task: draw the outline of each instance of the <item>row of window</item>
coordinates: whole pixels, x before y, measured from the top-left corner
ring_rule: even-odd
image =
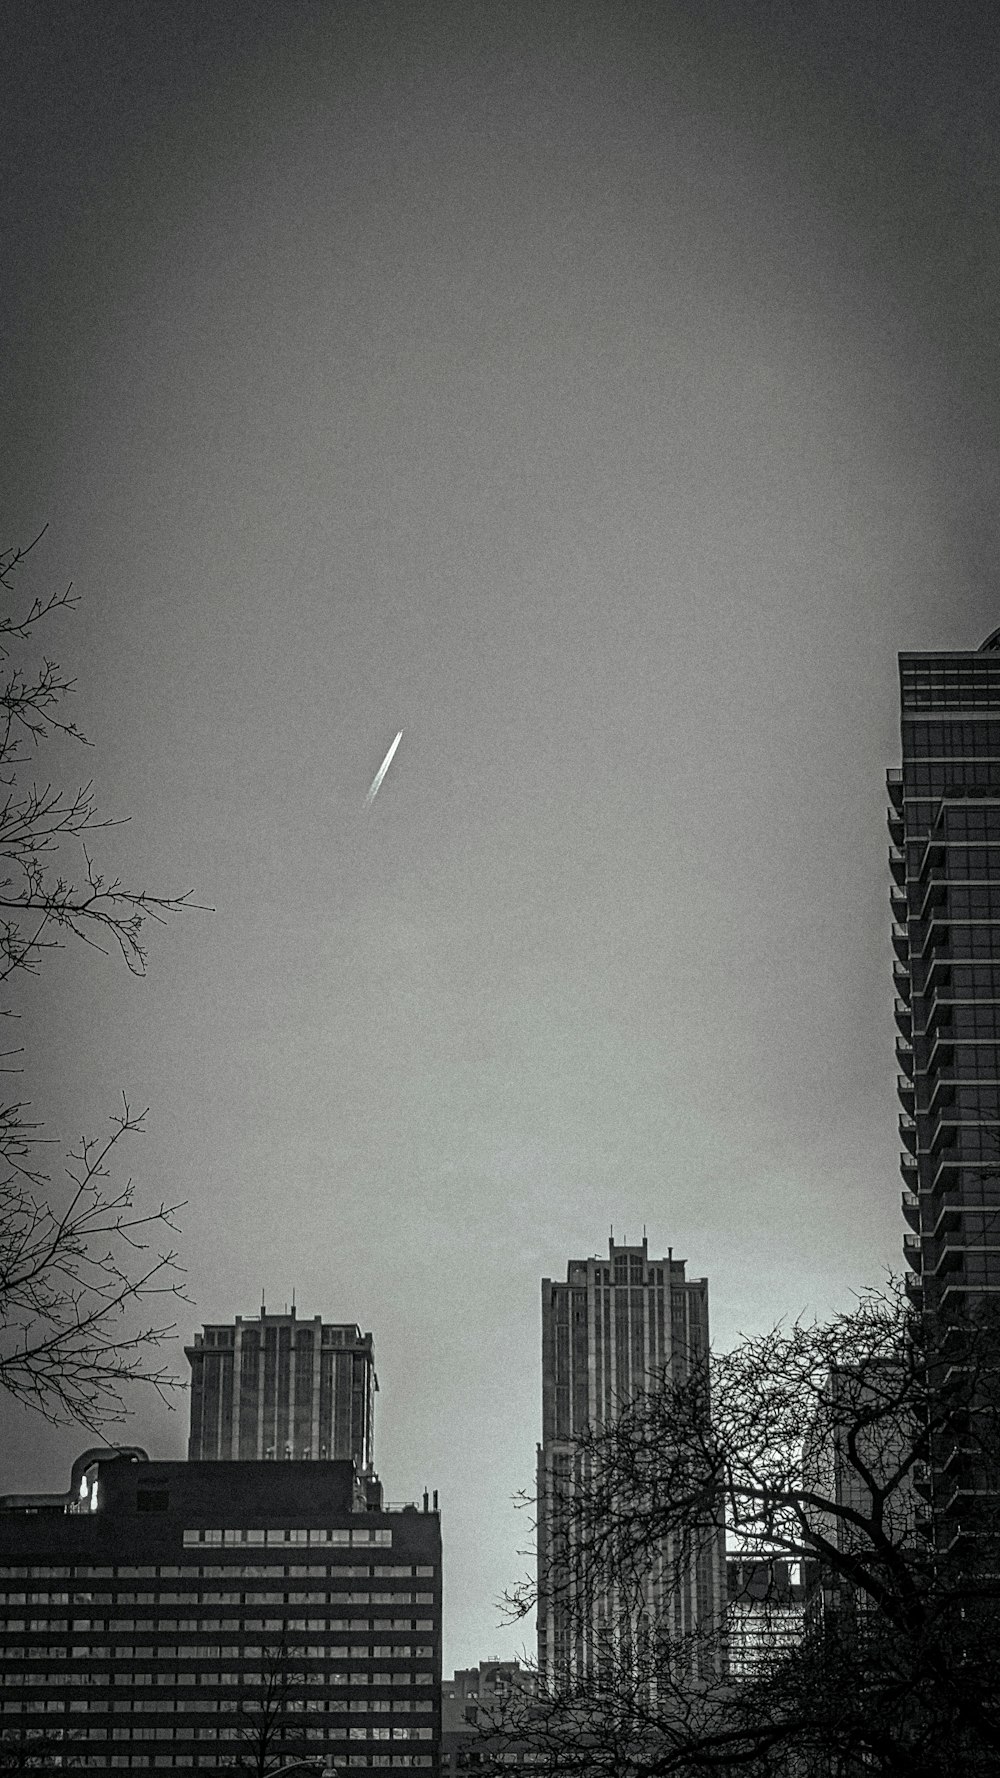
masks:
[[[1000,757],[996,760],[978,758],[974,760],[951,759],[939,761],[907,761],[903,768],[904,795],[908,798],[933,796],[938,799],[952,791],[974,789],[991,793],[1000,786]]]
[[[1000,921],[977,925],[936,923],[925,931],[915,930],[911,937],[912,953],[916,957],[923,949],[925,961],[929,967],[945,948],[952,959],[1000,957]]]
[[[166,1715],[239,1710],[242,1700],[252,1704],[255,1688],[243,1684],[240,1698],[214,1700],[165,1698],[135,1699],[41,1699],[32,1706],[36,1711],[51,1714],[91,1713],[106,1716],[118,1713]],[[346,1699],[333,1706],[321,1701],[297,1697],[288,1699],[286,1708],[293,1712],[339,1714],[386,1715],[427,1714],[433,1712],[434,1706],[432,1699],[364,1698]],[[238,1676],[228,1672],[219,1677],[235,1689],[238,1684]],[[13,1675],[8,1682],[16,1688],[21,1676]],[[5,1697],[10,1695],[5,1686]]]
[[[1000,1284],[1000,1253],[969,1251],[962,1251],[960,1273],[969,1284],[979,1283]]]
[[[932,960],[926,971],[928,976],[932,968],[935,972],[936,990],[944,998],[966,999],[974,997],[982,999],[1000,999],[1000,970],[995,969],[990,959],[979,963],[965,963],[951,964],[946,960]]]
[[[142,1641],[122,1644],[68,1646],[54,1643],[20,1646],[4,1643],[3,1658],[8,1661],[18,1658],[40,1660],[126,1660],[130,1659],[179,1661],[191,1658],[191,1645],[187,1643],[158,1643]],[[293,1641],[288,1644],[289,1651],[297,1659],[320,1659],[341,1664],[345,1658],[371,1660],[431,1659],[434,1653],[432,1645],[395,1641],[391,1643],[337,1645],[315,1644]],[[241,1657],[250,1660],[269,1656],[273,1646],[247,1643],[241,1647]],[[219,1631],[239,1629],[238,1621],[205,1620],[201,1628]],[[66,1680],[65,1683],[105,1683],[110,1676],[92,1672],[81,1680]]]
[[[293,1659],[323,1659],[340,1663],[337,1668],[320,1673],[305,1672],[303,1683],[374,1685],[433,1683],[433,1675],[422,1672],[402,1673],[367,1667],[361,1671],[342,1667],[343,1656],[367,1661],[406,1658],[434,1658],[430,1646],[396,1645],[353,1645],[348,1649],[333,1650],[326,1646],[289,1645],[288,1652]],[[182,1671],[155,1675],[139,1673],[133,1681],[126,1673],[80,1670],[71,1666],[55,1668],[34,1667],[16,1675],[17,1683],[30,1685],[87,1686],[142,1684],[195,1684],[198,1680]],[[102,1650],[74,1649],[72,1655],[75,1660],[95,1659],[120,1661],[170,1659],[176,1662],[194,1657],[194,1649],[128,1644]],[[69,1660],[69,1651],[62,1647],[8,1647],[3,1651],[6,1662],[36,1658],[40,1661]],[[219,1658],[239,1658],[246,1664],[256,1659],[271,1660],[274,1651],[267,1647],[247,1645],[245,1649],[228,1646]]]
[[[117,1691],[132,1688],[173,1688],[234,1682],[231,1672],[212,1673],[176,1671],[157,1673],[139,1671],[110,1673],[78,1671],[71,1666],[46,1672],[40,1668],[6,1669],[10,1684],[22,1687],[46,1686],[60,1691],[66,1687],[79,1686],[91,1689],[114,1685]],[[434,1675],[430,1673],[355,1671],[342,1669],[320,1675],[302,1673],[302,1685],[321,1684],[326,1688],[348,1684],[357,1689],[368,1687],[414,1687],[434,1684]],[[217,1646],[208,1652],[192,1648],[186,1651],[187,1659],[202,1654],[203,1658],[224,1660],[241,1658],[241,1652],[237,1647]],[[241,1682],[249,1691],[262,1682],[243,1663]],[[141,1706],[124,1699],[120,1704],[104,1704],[94,1707],[127,1709]],[[10,1660],[25,1658],[23,1649],[6,1650]],[[273,1651],[256,1650],[258,1658],[268,1659]],[[139,1658],[150,1659],[150,1650],[139,1650]],[[399,1708],[410,1708],[406,1701],[399,1701]],[[428,1708],[418,1699],[413,1707]]]
[[[184,1529],[183,1542],[185,1547],[204,1545],[221,1546],[310,1544],[391,1547],[393,1539],[392,1528],[360,1529],[349,1529],[322,1527],[271,1528],[264,1529]]]
[[[986,882],[996,880],[1000,859],[996,846],[989,844],[970,844],[964,841],[942,847],[939,853],[936,849],[922,877],[925,881],[956,882],[980,880]]]
[[[964,755],[981,758],[984,754],[993,753],[1000,759],[1000,720],[941,719],[937,721],[910,717],[903,713],[903,752],[907,762],[916,756],[947,758]]]
[[[241,1627],[250,1632],[273,1631],[353,1632],[376,1631],[434,1631],[432,1619],[408,1617],[379,1617],[352,1615],[348,1617],[250,1617],[226,1620],[179,1620],[169,1627],[188,1632],[201,1628],[236,1629]],[[169,1626],[159,1618],[131,1616],[99,1619],[65,1618],[9,1619],[3,1627],[7,1633],[41,1632],[50,1635],[78,1634],[84,1633],[108,1636],[116,1633],[158,1628],[164,1633]]]
[[[176,1728],[166,1723],[146,1726],[136,1722],[122,1728],[102,1724],[97,1726],[74,1725],[67,1731],[73,1741],[191,1741],[198,1738],[198,1726],[181,1725]],[[328,1723],[323,1729],[297,1725],[296,1735],[310,1741],[432,1741],[435,1732],[428,1726],[391,1725],[359,1728]],[[237,1723],[215,1723],[210,1730],[201,1730],[201,1735],[210,1741],[238,1741],[243,1728]],[[1,1698],[0,1711],[5,1716],[47,1716],[45,1710],[32,1710],[10,1698]],[[196,1702],[191,1708],[200,1716],[211,1716],[222,1706]],[[52,1725],[46,1722],[46,1728],[52,1732]]]
[[[936,827],[934,837],[936,842],[939,838],[947,843],[969,841],[986,841],[995,840],[1000,832],[1000,805],[994,802],[964,802],[946,803]]]
[[[154,1754],[73,1755],[73,1767],[93,1768],[136,1769],[146,1770],[178,1767],[187,1770],[199,1766],[199,1754],[173,1754],[158,1751]],[[352,1754],[350,1761],[351,1767],[408,1768],[429,1767],[435,1763],[431,1755],[405,1755],[381,1753],[375,1757]],[[347,1766],[347,1756],[339,1756],[335,1753],[328,1757],[327,1763],[336,1767]],[[210,1754],[202,1758],[201,1765],[204,1769],[217,1769],[218,1761]]]
[[[1000,889],[986,885],[971,887],[956,885],[948,888],[943,911],[947,916],[959,919],[995,920],[1000,919]],[[939,910],[938,917],[943,917]]]
[[[942,1038],[976,1037],[991,1040],[1000,1039],[1000,1008],[992,1004],[959,1004],[947,1009],[950,1014],[948,1024],[941,1020],[938,1033]]]
[[[955,678],[946,682],[925,679],[904,684],[902,698],[904,710],[923,709],[966,709],[977,708],[988,709],[1000,703],[1000,687],[988,681],[965,681]]]
[[[10,1564],[0,1569],[0,1596],[16,1582],[31,1579],[36,1583],[31,1592],[40,1598],[45,1596],[37,1592],[38,1584],[66,1583],[88,1584],[95,1579],[173,1579],[187,1582],[188,1589],[207,1579],[215,1584],[235,1584],[243,1578],[279,1580],[283,1577],[339,1580],[353,1578],[385,1579],[434,1576],[435,1568],[429,1564],[394,1565],[377,1563],[353,1564],[331,1563],[316,1560],[297,1564],[263,1563],[242,1563],[138,1568],[81,1566],[73,1570],[40,1565]],[[143,1597],[169,1597],[161,1591]],[[135,1596],[115,1590],[121,1598]],[[87,1597],[97,1597],[88,1589]],[[102,1592],[101,1597],[113,1596]]]
[[[434,1599],[433,1592],[400,1589],[333,1591],[317,1588],[310,1590],[257,1590],[249,1591],[210,1589],[192,1592],[125,1592],[117,1594],[106,1592],[79,1592],[71,1596],[65,1592],[12,1590],[0,1596],[0,1625],[5,1612],[19,1607],[33,1609],[48,1606],[64,1609],[72,1603],[75,1615],[84,1609],[91,1617],[95,1606],[99,1615],[106,1615],[102,1609],[116,1610],[137,1605],[155,1605],[192,1611],[205,1604],[282,1606],[300,1604],[319,1608],[326,1604],[359,1604],[394,1610],[410,1605],[431,1605]]]

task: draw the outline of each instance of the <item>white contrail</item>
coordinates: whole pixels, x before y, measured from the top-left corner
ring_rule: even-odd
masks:
[[[371,806],[391,763],[402,736],[403,731],[398,731],[373,781],[366,798],[366,807]]]

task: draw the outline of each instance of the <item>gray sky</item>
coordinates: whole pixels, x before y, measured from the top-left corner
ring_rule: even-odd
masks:
[[[709,1276],[715,1339],[806,1309],[827,1310],[901,1260],[883,771],[897,756],[896,648],[976,645],[997,622],[998,23],[993,5],[505,3],[110,5],[7,7],[4,352],[6,536],[22,542],[48,521],[39,582],[75,580],[86,605],[60,632],[105,809],[133,817],[104,854],[144,881],[214,905],[158,934],[144,984],[90,954],[62,956],[31,991],[32,1087],[57,1132],[98,1125],[123,1089],[152,1111],[133,1169],[150,1196],[181,1196],[193,1326],[285,1302],[374,1330],[380,1377],[377,1459],[391,1498],[440,1487],[446,1554],[446,1670],[520,1646],[493,1603],[521,1571],[528,1526],[509,1499],[531,1484],[540,1417],[539,1278],[617,1238],[648,1237]],[[83,1437],[6,1413],[2,1487],[61,1486]],[[185,1405],[173,1416],[143,1408],[128,1435],[165,1457],[184,1455]],[[366,789],[397,729],[405,738],[371,811]]]

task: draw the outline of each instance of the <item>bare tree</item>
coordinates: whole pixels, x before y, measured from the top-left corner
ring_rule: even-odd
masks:
[[[0,1105],[0,1388],[55,1422],[78,1422],[96,1431],[125,1418],[124,1385],[144,1382],[162,1393],[177,1385],[159,1351],[174,1325],[151,1307],[182,1295],[181,1271],[174,1246],[176,1203],[143,1207],[118,1165],[126,1139],[142,1130],[144,1120],[124,1102],[104,1138],[84,1136],[53,1166],[52,1142],[30,1104],[11,1093]],[[95,833],[120,823],[100,818],[91,780],[67,790],[39,770],[48,743],[90,746],[69,712],[75,683],[42,648],[52,622],[78,605],[72,588],[18,601],[18,581],[31,547],[0,552],[0,987],[0,1016],[11,1028],[20,1015],[22,993],[47,953],[73,940],[119,955],[133,975],[146,972],[145,926],[192,904],[189,895],[164,896],[100,873],[91,850]],[[0,1071],[13,1078],[21,1071],[23,1049],[14,1042],[0,1053]]]
[[[236,1770],[252,1774],[254,1778],[266,1778],[290,1766],[313,1764],[319,1769],[323,1763],[319,1754],[309,1757],[305,1724],[305,1676],[295,1663],[284,1641],[263,1651],[260,1672],[244,1672],[244,1683],[247,1688],[240,1700],[236,1735],[237,1749],[227,1764]]]
[[[941,1537],[926,1503],[931,1472],[953,1451],[975,1490],[976,1477],[997,1470],[1000,1337],[986,1318],[936,1333],[932,1320],[914,1317],[901,1288],[865,1293],[854,1310],[825,1324],[781,1326],[739,1344],[681,1382],[665,1371],[625,1403],[615,1419],[578,1440],[571,1485],[548,1511],[546,1572],[511,1596],[515,1613],[529,1611],[541,1586],[592,1625],[595,1599],[617,1602],[596,1658],[567,1675],[541,1674],[537,1696],[487,1727],[541,1771],[638,1778],[712,1772],[951,1778],[1000,1770],[1000,1582],[993,1544]],[[751,1673],[738,1680],[725,1670],[729,1616],[722,1600],[684,1640],[675,1635],[670,1591],[689,1575],[692,1552],[716,1533],[720,1511],[745,1558],[802,1562],[814,1580],[800,1640],[762,1645]],[[632,1608],[650,1595],[649,1571],[661,1568],[664,1548],[676,1551],[673,1575],[660,1576],[660,1609],[635,1636]]]

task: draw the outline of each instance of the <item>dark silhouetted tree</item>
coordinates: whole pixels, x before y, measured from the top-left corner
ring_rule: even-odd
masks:
[[[540,1675],[537,1695],[482,1727],[489,1746],[501,1735],[530,1770],[603,1778],[655,1778],[725,1772],[772,1778],[957,1778],[1000,1771],[1000,1582],[993,1544],[955,1534],[955,1520],[936,1521],[930,1502],[932,1476],[951,1452],[969,1481],[997,1471],[1000,1349],[996,1326],[986,1317],[936,1333],[932,1319],[914,1314],[902,1289],[892,1284],[826,1324],[783,1326],[741,1342],[683,1381],[659,1373],[608,1422],[577,1440],[570,1484],[549,1512],[549,1571],[511,1596],[515,1613],[528,1612],[541,1585],[593,1625],[594,1601],[614,1600],[595,1659],[567,1675]],[[693,1636],[674,1636],[671,1596],[699,1544],[714,1534],[722,1510],[731,1542],[747,1559],[795,1561],[812,1577],[801,1639],[763,1643],[746,1678],[727,1673],[728,1609],[707,1611]],[[661,1607],[636,1636],[634,1607],[650,1596],[649,1575],[659,1565]],[[663,1550],[675,1551],[675,1571],[662,1575]]]
[[[141,1382],[163,1393],[176,1385],[160,1349],[173,1330],[167,1303],[181,1294],[181,1274],[174,1246],[176,1203],[144,1207],[118,1165],[126,1138],[142,1130],[144,1120],[124,1100],[105,1137],[84,1136],[53,1164],[53,1143],[32,1106],[11,1092],[0,1102],[0,1388],[54,1422],[78,1422],[96,1431],[125,1417],[124,1387]],[[69,714],[75,683],[43,649],[53,620],[77,607],[72,587],[40,597],[18,598],[28,550],[0,551],[0,996],[0,1013],[13,1037],[0,1054],[0,1069],[13,1084],[22,1067],[22,1050],[13,1034],[26,990],[48,952],[74,941],[118,954],[133,974],[145,973],[145,926],[191,904],[188,894],[167,897],[100,873],[91,848],[99,830],[118,824],[100,818],[91,781],[68,790],[45,773],[45,748],[90,745]]]
[[[233,1753],[225,1763],[232,1769],[252,1774],[254,1778],[267,1778],[289,1766],[314,1765],[319,1771],[324,1763],[318,1754],[309,1755],[306,1727],[305,1673],[297,1665],[286,1644],[282,1643],[263,1650],[259,1672],[245,1667],[243,1675],[244,1691],[239,1703],[239,1717]]]

